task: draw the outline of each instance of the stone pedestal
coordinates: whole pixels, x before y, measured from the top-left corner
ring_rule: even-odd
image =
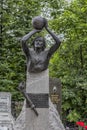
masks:
[[[26,121],[25,120],[26,124],[26,130],[49,130],[49,74],[48,70],[45,70],[45,71],[38,73],[34,74],[36,73],[33,74],[27,73],[26,89],[26,93],[30,95],[29,96],[35,105],[37,110],[39,114],[39,116],[36,116],[35,114],[28,105],[26,102],[26,117],[25,115]]]

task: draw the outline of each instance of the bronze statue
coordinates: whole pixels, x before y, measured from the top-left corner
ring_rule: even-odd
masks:
[[[41,72],[47,69],[48,67],[49,61],[54,52],[59,48],[61,42],[60,41],[56,35],[48,29],[48,24],[46,19],[39,16],[38,16],[34,18],[32,23],[33,23],[34,30],[30,32],[24,36],[23,37],[21,40],[22,44],[22,47],[27,59],[27,68],[29,73],[36,73]],[[49,48],[51,49],[46,49],[46,45],[45,40],[43,37],[36,37],[33,42],[33,48],[28,48],[28,46],[26,42],[28,41],[30,37],[36,33],[39,33],[44,27],[50,35],[51,35],[55,42],[56,43]]]

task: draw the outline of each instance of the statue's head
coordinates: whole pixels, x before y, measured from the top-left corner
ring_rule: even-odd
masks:
[[[46,47],[46,43],[44,38],[40,36],[39,36],[35,38],[33,42],[34,51],[35,50],[39,50],[44,51],[44,50]]]

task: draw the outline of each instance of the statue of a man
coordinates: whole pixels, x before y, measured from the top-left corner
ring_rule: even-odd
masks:
[[[61,42],[60,41],[56,35],[48,29],[48,26],[47,21],[44,17],[43,19],[45,24],[44,25],[45,28],[50,35],[51,35],[55,42],[56,43],[49,48],[51,49],[46,49],[46,45],[45,40],[43,37],[36,37],[33,42],[33,48],[28,48],[28,46],[26,42],[28,40],[29,40],[30,37],[36,33],[40,32],[42,30],[35,28],[37,29],[35,29],[24,36],[23,37],[21,40],[22,44],[22,47],[27,59],[27,68],[29,73],[38,73],[43,71],[47,69],[48,67],[49,61],[52,55],[59,47]]]

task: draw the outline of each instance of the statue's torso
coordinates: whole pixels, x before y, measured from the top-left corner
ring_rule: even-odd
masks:
[[[48,50],[43,51],[39,53],[37,53],[33,50],[30,50],[30,56],[27,66],[28,64],[28,71],[32,73],[37,73],[47,69],[48,67],[49,61],[48,54]]]

